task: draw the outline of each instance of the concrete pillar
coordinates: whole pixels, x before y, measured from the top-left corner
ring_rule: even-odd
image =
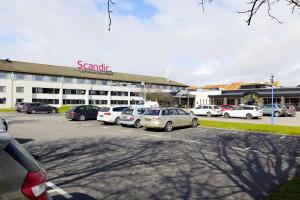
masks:
[[[227,103],[227,99],[228,98],[224,97],[223,102],[224,105],[228,104]]]
[[[260,105],[259,103],[260,106],[264,106],[264,99],[262,98],[260,98]]]
[[[87,90],[89,89],[85,90],[85,105],[89,105],[89,90]]]
[[[63,106],[63,87],[60,87],[59,96],[59,107]]]
[[[107,105],[107,106],[111,106],[111,88],[108,92]]]
[[[281,96],[281,104],[284,105],[285,105],[285,97],[283,96]]]
[[[239,105],[238,104],[238,98],[235,98],[235,106]]]
[[[130,99],[131,101],[130,96],[130,92],[128,92],[128,104],[130,107]]]

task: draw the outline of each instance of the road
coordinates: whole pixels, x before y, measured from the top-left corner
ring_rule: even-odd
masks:
[[[12,121],[10,132],[16,138],[33,154],[35,155],[46,169],[48,174],[47,183],[52,183],[70,195],[70,199],[56,191],[52,193],[54,200],[63,199],[93,200],[98,199],[232,199],[262,199],[273,191],[277,189],[278,185],[297,175],[300,175],[300,137],[285,136],[199,128],[178,129],[171,133],[167,133],[159,131],[146,131],[142,129],[125,128],[117,126],[107,126],[95,121],[75,122],[66,120],[60,115],[44,115],[8,114]]]

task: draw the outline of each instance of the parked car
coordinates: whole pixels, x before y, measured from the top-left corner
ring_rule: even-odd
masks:
[[[185,112],[184,110],[176,108],[156,108],[154,109],[148,109],[144,114],[142,117],[141,124],[143,126],[147,129],[152,128],[159,129],[163,129],[168,132],[172,131],[174,127],[183,127],[187,126],[196,127],[198,126],[198,118],[194,115],[191,113]]]
[[[219,106],[215,105],[201,105],[191,110],[190,112],[195,115],[205,115],[209,117],[214,116],[219,116],[223,113],[221,113],[221,108]]]
[[[275,117],[286,116],[288,115],[288,112],[285,106],[278,104],[274,104],[274,115]],[[272,104],[267,104],[261,107],[263,114],[264,115],[272,115]]]
[[[65,115],[66,118],[72,120],[78,120],[82,121],[89,120],[93,120],[97,119],[97,115],[99,110],[102,110],[98,107],[93,105],[79,105],[81,106],[76,106],[67,111]]]
[[[15,105],[15,110],[18,112],[24,112],[24,106],[25,102],[17,102]]]
[[[130,107],[126,106],[114,106],[112,107],[107,107],[103,108],[99,111],[97,116],[97,120],[106,123],[112,123],[118,125],[120,124],[120,119],[121,113],[126,109]]]
[[[294,105],[290,104],[286,104],[287,114],[289,116],[296,116],[296,109]]]
[[[48,200],[52,199],[48,194],[46,190],[46,171],[42,167],[30,154],[26,149],[8,134],[8,121],[2,119],[0,122],[0,184],[0,199],[26,200]]]
[[[232,110],[228,110],[224,112],[224,117],[227,118],[232,117],[241,118],[245,118],[249,119],[258,118],[264,115],[262,113],[262,110],[259,109],[259,107],[255,106],[241,106],[239,107],[233,108]]]
[[[44,113],[57,113],[58,111],[56,107],[50,106],[46,104],[42,103],[24,103],[23,105],[23,109],[27,114]]]
[[[220,106],[221,110],[221,114],[223,115],[225,111],[230,110],[231,110],[237,106],[231,105],[222,105]]]
[[[132,126],[136,128],[140,128],[141,126],[141,115],[142,115],[146,112],[146,108],[145,108],[131,107],[133,108],[128,108],[122,111],[120,118],[120,125],[125,126]]]

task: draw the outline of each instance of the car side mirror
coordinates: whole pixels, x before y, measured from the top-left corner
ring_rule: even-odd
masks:
[[[11,121],[8,119],[5,118],[1,120],[4,127],[4,131],[8,131]]]

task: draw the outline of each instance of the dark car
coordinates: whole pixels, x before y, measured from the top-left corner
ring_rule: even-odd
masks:
[[[81,106],[76,106],[67,111],[65,115],[66,118],[72,120],[78,120],[82,121],[87,120],[93,120],[97,119],[97,116],[98,112],[100,109],[99,107],[91,105],[79,105]]]
[[[34,158],[19,143],[9,135],[7,131],[8,127],[8,121],[0,119],[0,124],[0,199],[27,200],[48,200],[53,199],[47,194],[46,187],[46,172]]]
[[[43,103],[26,103],[23,105],[23,109],[27,114],[44,113],[56,113],[58,112],[57,108]]]

